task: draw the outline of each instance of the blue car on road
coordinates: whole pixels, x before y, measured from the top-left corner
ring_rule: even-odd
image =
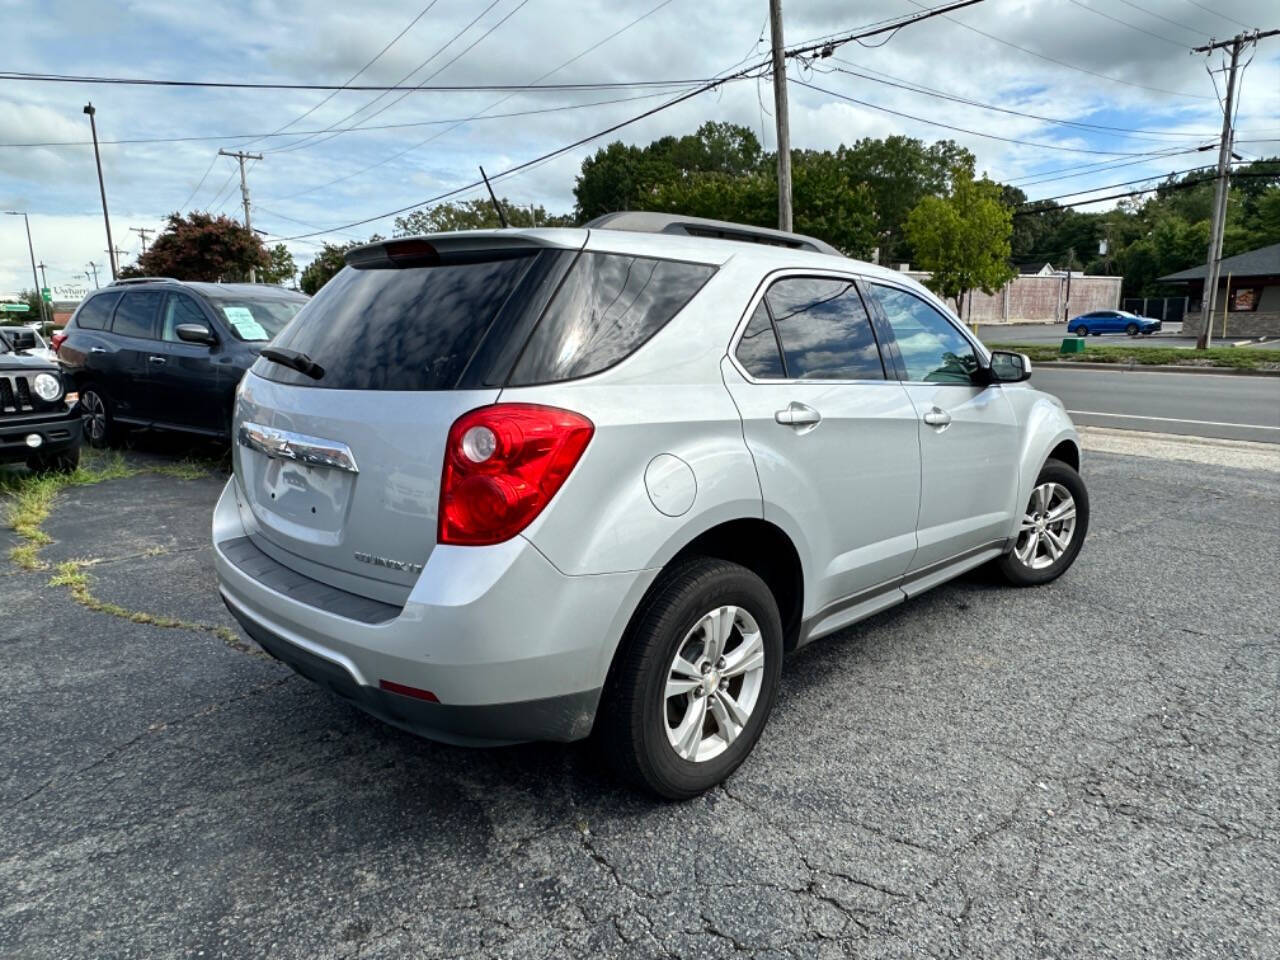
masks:
[[[1070,320],[1067,327],[1068,333],[1078,336],[1098,335],[1104,333],[1125,333],[1130,336],[1149,335],[1162,328],[1162,321],[1144,317],[1124,310],[1099,310],[1077,316]]]

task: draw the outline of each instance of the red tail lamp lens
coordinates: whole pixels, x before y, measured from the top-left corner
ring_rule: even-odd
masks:
[[[594,426],[589,419],[571,411],[533,404],[500,404],[474,410],[460,417],[449,430],[442,477],[437,539],[440,544],[483,545],[506,541],[527,527],[551,500],[576,465],[594,433]]]
[[[68,335],[64,332],[58,332],[53,334],[50,341],[52,350],[56,353],[58,352],[61,345],[66,340]]]

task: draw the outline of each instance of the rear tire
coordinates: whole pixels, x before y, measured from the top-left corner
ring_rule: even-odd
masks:
[[[1087,489],[1078,473],[1066,463],[1049,458],[1041,469],[1020,522],[1013,550],[997,561],[998,569],[1011,584],[1022,587],[1046,584],[1062,575],[1072,565],[1079,553],[1088,530],[1090,507]]]
[[[27,459],[27,465],[30,470],[37,473],[45,473],[54,472],[68,474],[73,473],[78,467],[80,455],[80,447],[75,448],[54,454],[34,455]]]
[[[694,557],[665,572],[637,612],[619,650],[605,688],[595,734],[610,763],[621,777],[669,800],[690,799],[723,781],[743,762],[760,737],[776,697],[783,652],[782,626],[776,602],[766,583],[745,567],[717,559]]]
[[[113,420],[111,403],[94,382],[84,386],[79,393],[84,442],[95,448],[106,448],[114,442],[117,430]]]

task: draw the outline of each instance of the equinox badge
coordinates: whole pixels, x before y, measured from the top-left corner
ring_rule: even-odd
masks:
[[[354,558],[358,561],[376,566],[415,573],[420,573],[423,569],[423,564],[396,560],[382,557],[360,551],[354,551]]]

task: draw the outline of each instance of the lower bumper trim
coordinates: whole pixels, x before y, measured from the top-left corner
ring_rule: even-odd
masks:
[[[562,696],[512,703],[477,705],[443,704],[358,683],[344,667],[302,648],[246,616],[224,598],[224,602],[245,631],[265,651],[300,674],[384,722],[429,739],[462,746],[496,746],[538,740],[567,742],[584,738],[590,733],[601,692],[600,688]]]

